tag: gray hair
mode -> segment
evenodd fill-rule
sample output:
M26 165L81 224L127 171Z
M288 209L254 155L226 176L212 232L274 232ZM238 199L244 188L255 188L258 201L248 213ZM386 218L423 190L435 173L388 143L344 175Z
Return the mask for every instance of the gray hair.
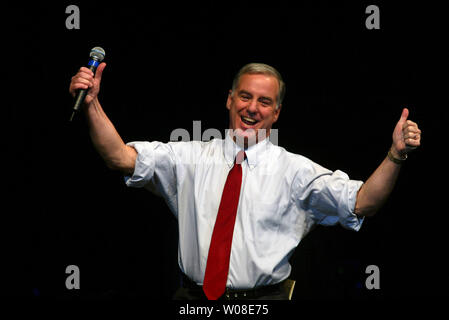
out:
M245 74L263 74L273 76L278 80L279 86L279 90L276 103L276 109L279 108L284 98L286 89L285 84L280 73L273 67L269 65L261 63L249 63L242 67L236 75L233 81L232 86L232 91L233 93L239 84L241 78Z

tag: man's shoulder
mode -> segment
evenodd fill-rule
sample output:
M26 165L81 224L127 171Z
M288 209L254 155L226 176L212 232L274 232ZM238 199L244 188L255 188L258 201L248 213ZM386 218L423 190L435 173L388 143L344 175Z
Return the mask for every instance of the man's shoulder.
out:
M303 173L320 171L324 170L327 171L327 169L323 167L308 157L304 155L287 150L283 147L279 146L273 146L273 151L274 159L282 160L287 163L289 168L295 171L300 171Z
M187 159L190 161L200 161L205 155L209 158L213 156L217 156L218 154L222 154L223 144L223 139L212 139L209 141L181 141L169 142L168 144L176 156L182 159Z
M295 153L284 148L284 147L272 144L271 144L270 148L270 152L274 154L279 157L281 157L288 161L296 162L301 163L312 163L314 162L305 156L298 153Z
M169 145L174 147L177 148L185 148L200 149L213 147L217 146L221 146L223 142L223 139L212 139L208 141L200 141L196 140L186 141L172 141L168 142Z

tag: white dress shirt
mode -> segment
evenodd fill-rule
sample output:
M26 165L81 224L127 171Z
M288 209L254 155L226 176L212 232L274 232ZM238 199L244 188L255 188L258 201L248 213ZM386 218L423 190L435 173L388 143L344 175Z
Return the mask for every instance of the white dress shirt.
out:
M354 214L356 195L363 182L352 180L342 171L333 172L300 155L291 153L266 139L245 150L247 158L242 164L242 183L233 236L227 287L235 289L247 289L280 282L290 276L291 266L288 260L300 241L316 224L333 225L340 223L343 227L358 231L364 220ZM138 154L133 175L125 178L126 185L134 187L143 187L163 197L178 221L179 234L178 261L181 271L198 284L202 285L205 273L209 247L224 185L237 153L241 150L227 133L225 140L215 139L208 142L195 141L187 142L132 142L127 144L136 148Z

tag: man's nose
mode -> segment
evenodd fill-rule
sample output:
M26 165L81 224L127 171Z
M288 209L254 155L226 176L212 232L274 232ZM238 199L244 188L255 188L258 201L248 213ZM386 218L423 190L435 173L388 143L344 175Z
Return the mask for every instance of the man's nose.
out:
M257 100L253 99L252 99L249 104L248 107L247 111L250 113L251 113L255 114L257 111Z

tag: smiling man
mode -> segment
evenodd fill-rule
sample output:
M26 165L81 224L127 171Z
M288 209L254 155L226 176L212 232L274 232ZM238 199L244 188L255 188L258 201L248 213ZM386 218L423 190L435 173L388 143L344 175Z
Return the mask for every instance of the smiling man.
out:
M232 88L229 93L226 105L229 111L230 134L234 133L233 138L235 142L240 141L235 138L240 137L244 143L245 147L261 141L270 135L271 126L277 121L281 108L281 103L285 94L285 85L279 73L273 68L264 64L248 64L240 70L234 80Z
M177 220L179 234L178 263L183 276L182 286L175 295L175 299L290 299L294 282L288 279L291 269L289 258L306 234L316 225L334 225L338 223L347 229L359 230L365 216L373 215L383 204L391 192L407 153L420 145L421 132L415 122L408 120L408 110L404 109L393 133L391 146L386 157L366 182L352 180L341 170L331 171L300 155L291 153L269 141L272 125L278 120L285 91L285 85L279 72L265 64L254 63L244 66L235 78L226 103L229 114L229 131L224 140L180 142L133 142L125 144L103 111L97 97L105 64L101 63L94 78L90 70L83 68L71 79L70 91L74 96L77 89L89 89L84 108L89 124L91 137L94 145L109 167L124 172L127 186L143 187L163 197Z

